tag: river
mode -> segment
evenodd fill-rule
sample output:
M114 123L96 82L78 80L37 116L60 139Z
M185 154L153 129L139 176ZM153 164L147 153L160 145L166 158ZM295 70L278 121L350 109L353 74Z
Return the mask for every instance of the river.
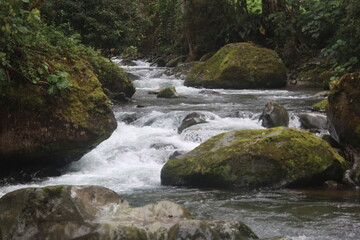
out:
M190 210L194 217L201 219L227 219L244 221L260 237L286 236L290 240L358 240L360 235L360 193L356 191L333 191L317 189L289 190L273 190L265 189L257 191L239 193L209 189L197 189L166 187L160 185L160 171L170 155L175 151L190 151L210 137L226 131L262 128L258 118L267 101L275 100L282 104L290 113L290 127L299 128L298 113L305 110L320 99L313 98L315 91L261 90L232 90L214 89L218 94L201 93L201 89L185 87L181 79L165 75L166 68L151 67L149 63L135 60L137 66L123 66L128 71L139 78L134 81L137 91L133 98L133 103L114 107L114 113L119 125L112 136L86 155L80 160L64 168L61 176L25 184L0 186L0 196L19 188L62 184L97 185L107 187L117 192L135 207L159 200L170 200L183 205ZM206 116L208 123L193 126L178 134L177 129L185 116L194 111L202 113ZM165 86L175 86L181 98L173 99L158 99L148 92Z

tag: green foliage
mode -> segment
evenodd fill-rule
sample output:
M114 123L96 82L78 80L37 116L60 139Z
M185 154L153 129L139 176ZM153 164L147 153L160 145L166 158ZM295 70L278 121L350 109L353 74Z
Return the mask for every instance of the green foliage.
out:
M66 59L69 48L73 47L76 42L74 39L64 37L62 33L52 28L45 25L41 22L39 9L28 10L30 2L26 0L20 0L8 1L0 0L0 27L1 31L0 46L0 86L5 86L8 84L14 84L24 81L42 86L49 94L53 94L71 87L71 84L67 81L68 73L59 71L53 66L52 62Z
M41 8L43 17L48 24L53 24L60 27L69 35L78 33L82 42L95 48L101 50L103 54L108 55L119 53L128 46L137 45L142 38L140 28L142 21L138 13L138 8L136 2L132 0L88 0L84 1L62 0L47 0Z

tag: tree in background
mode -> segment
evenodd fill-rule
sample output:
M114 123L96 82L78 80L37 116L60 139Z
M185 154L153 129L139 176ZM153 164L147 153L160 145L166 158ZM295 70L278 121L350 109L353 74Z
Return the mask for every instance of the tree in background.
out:
M128 46L136 45L141 40L142 36L139 30L141 26L142 22L138 12L138 6L136 1L130 0L68 0L46 0L41 9L43 17L48 24L53 24L57 26L62 26L62 30L70 34L79 33L82 43L92 46L102 51L103 55L109 55L121 52Z

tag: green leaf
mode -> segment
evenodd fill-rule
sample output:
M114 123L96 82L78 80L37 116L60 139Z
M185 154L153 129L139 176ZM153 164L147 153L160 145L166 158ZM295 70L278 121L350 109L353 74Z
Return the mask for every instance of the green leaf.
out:
M56 94L58 90L56 86L53 85L48 88L48 93L52 95Z
M59 77L57 75L51 74L46 78L47 82L52 83L56 83L59 79Z
M66 79L62 79L56 83L57 88L60 90L66 89L71 87L72 86Z

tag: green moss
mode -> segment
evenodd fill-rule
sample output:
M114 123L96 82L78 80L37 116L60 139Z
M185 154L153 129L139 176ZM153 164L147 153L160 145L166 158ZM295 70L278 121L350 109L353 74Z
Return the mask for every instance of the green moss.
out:
M286 70L277 54L273 51L265 48L258 47L249 43L238 43L236 44L229 44L225 46L209 59L196 65L188 74L185 81L185 85L190 86L199 86L211 88L233 88L237 89L250 88L272 88L285 86L286 82Z
M93 71L96 75L101 83L103 87L109 90L114 93L118 93L123 92L126 97L131 98L135 92L135 88L131 81L127 76L124 70L114 63L102 57L92 53L88 53L86 57L91 64Z
M315 103L314 106L313 104L311 108L315 111L326 111L326 110L328 106L328 99L325 99L321 101L317 103Z

